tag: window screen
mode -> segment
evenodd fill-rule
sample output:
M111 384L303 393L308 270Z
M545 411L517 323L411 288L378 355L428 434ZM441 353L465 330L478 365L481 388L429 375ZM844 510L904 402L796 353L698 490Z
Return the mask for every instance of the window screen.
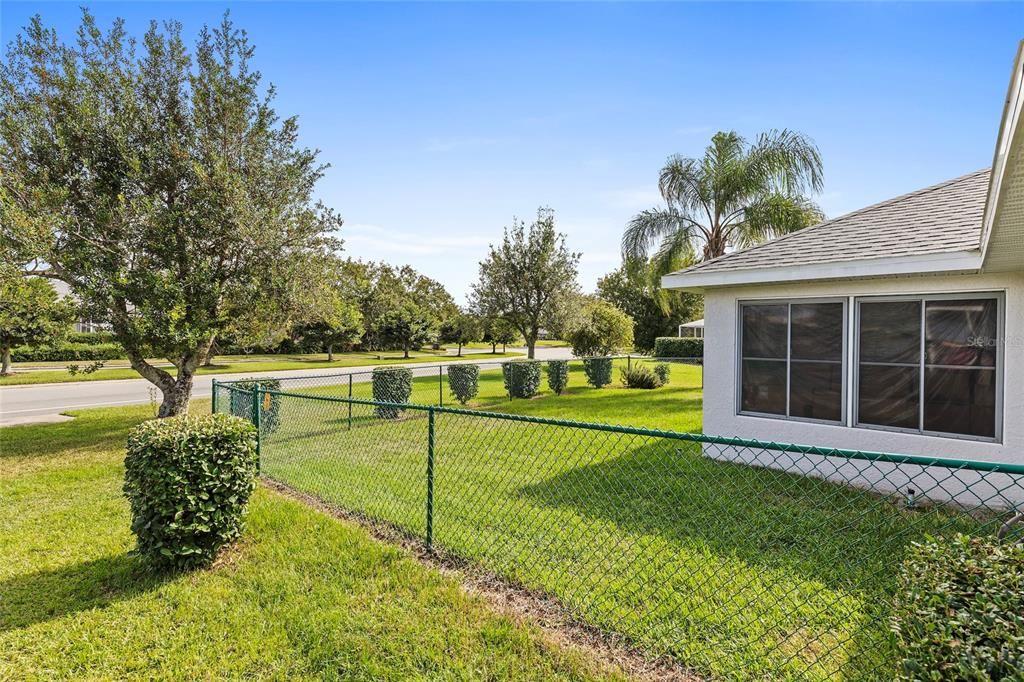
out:
M741 411L829 421L841 421L843 400L844 306L842 302L743 304L741 308Z
M998 299L994 297L962 298L929 298L888 301L860 301L859 309L858 424L873 425L992 438L996 435L998 328Z

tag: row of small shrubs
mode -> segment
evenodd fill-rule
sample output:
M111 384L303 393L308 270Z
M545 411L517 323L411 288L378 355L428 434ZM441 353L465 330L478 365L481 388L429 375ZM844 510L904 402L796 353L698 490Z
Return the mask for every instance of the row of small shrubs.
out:
M704 343L704 339L688 337L657 337L655 341L654 356L660 358L703 358Z
M1017 543L1000 543L997 539L959 535L952 538L912 544L900 577L893 611L892 628L898 640L901 658L896 679L907 682L920 680L951 681L1023 680L1024 672L1024 545Z
M102 361L120 359L125 357L125 352L121 345L116 343L102 343L98 344L84 343L64 343L51 347L42 347L32 348L23 346L12 349L11 358L13 362L55 362L78 361Z

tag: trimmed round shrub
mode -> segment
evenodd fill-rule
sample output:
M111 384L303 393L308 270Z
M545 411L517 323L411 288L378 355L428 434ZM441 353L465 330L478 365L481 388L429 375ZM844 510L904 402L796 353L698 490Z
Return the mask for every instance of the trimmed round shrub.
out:
M412 383L413 375L411 369L398 367L377 367L372 372L372 395L374 401L396 403L409 403L412 391ZM404 411L397 407L377 405L375 411L378 417L386 419L398 419Z
M255 416L252 405L252 391L257 386L266 391L281 391L281 380L270 378L248 378L229 383L234 390L230 390L230 414L247 420L254 423ZM260 433L264 435L274 433L280 425L281 396L273 393L261 393Z
M503 380L505 388L512 398L521 398L526 399L534 397L539 392L541 381L541 362L532 360L521 360L519 361L511 361L502 363Z
M184 570L210 565L221 548L238 537L243 529L248 500L255 487L258 471L257 434L252 424L244 419L221 414L203 416L190 415L147 421L134 428L128 438L123 490L130 503L133 532L136 536L138 552L146 563L159 570Z
M630 367L621 369L620 374L621 380L624 386L628 388L645 389L655 389L663 385L655 371L645 364L635 363Z
M564 391L568 384L569 372L568 361L564 360L553 360L548 362L545 368L547 376L547 381L549 389L558 396Z
M900 646L901 658L896 676L897 680L939 680L946 681L1019 680L1024 666L1024 544L1002 544L993 538L972 537L962 534L952 538L914 543L904 564L894 602L892 626Z
M464 405L478 395L479 389L479 366L474 364L464 364L462 365L449 365L447 370L449 387L452 395L460 404Z
M671 367L669 363L661 362L654 364L653 369L659 380L659 385L664 386L669 382L671 375Z
M612 379L612 358L585 358L583 361L584 370L588 383L596 388L600 388L610 383Z

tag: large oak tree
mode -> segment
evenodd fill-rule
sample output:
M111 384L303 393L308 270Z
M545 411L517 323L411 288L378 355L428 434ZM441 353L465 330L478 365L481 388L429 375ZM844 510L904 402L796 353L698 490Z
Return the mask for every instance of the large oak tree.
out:
M247 312L279 318L305 260L340 246L331 234L342 224L339 216L313 199L313 188L324 172L315 151L301 147L295 118L279 119L272 106L274 89L262 87L260 73L252 68L253 47L227 17L214 29L203 29L190 52L177 23L152 24L138 45L120 20L104 31L85 10L76 40L66 44L36 16L9 47L0 71L0 248L23 260L23 271L65 281L91 314L108 319L133 368L162 391L161 417L186 411L195 372L234 316ZM149 363L146 357L165 357L175 366L174 374Z

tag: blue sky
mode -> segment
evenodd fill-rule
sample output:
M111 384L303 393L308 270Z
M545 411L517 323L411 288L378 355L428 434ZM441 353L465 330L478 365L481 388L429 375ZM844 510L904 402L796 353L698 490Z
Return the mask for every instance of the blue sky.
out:
M657 203L656 173L669 154L699 155L715 130L734 129L749 137L767 128L790 127L812 136L823 153L827 182L819 202L830 216L990 165L1014 50L1024 34L1024 6L1017 4L741 4L595 3L591 4L174 2L124 4L103 2L90 6L102 23L123 15L132 31L143 32L149 19L179 19L190 36L229 9L257 46L255 64L278 88L277 111L299 117L304 145L318 148L331 167L319 190L322 198L345 216L346 253L355 257L409 264L445 283L460 302L476 275L477 263L514 215L531 219L539 205L551 205L572 249L582 252L581 283L589 291L599 276L617 266L622 227L634 212ZM6 45L35 12L70 38L82 3L5 2L0 7L0 35Z

